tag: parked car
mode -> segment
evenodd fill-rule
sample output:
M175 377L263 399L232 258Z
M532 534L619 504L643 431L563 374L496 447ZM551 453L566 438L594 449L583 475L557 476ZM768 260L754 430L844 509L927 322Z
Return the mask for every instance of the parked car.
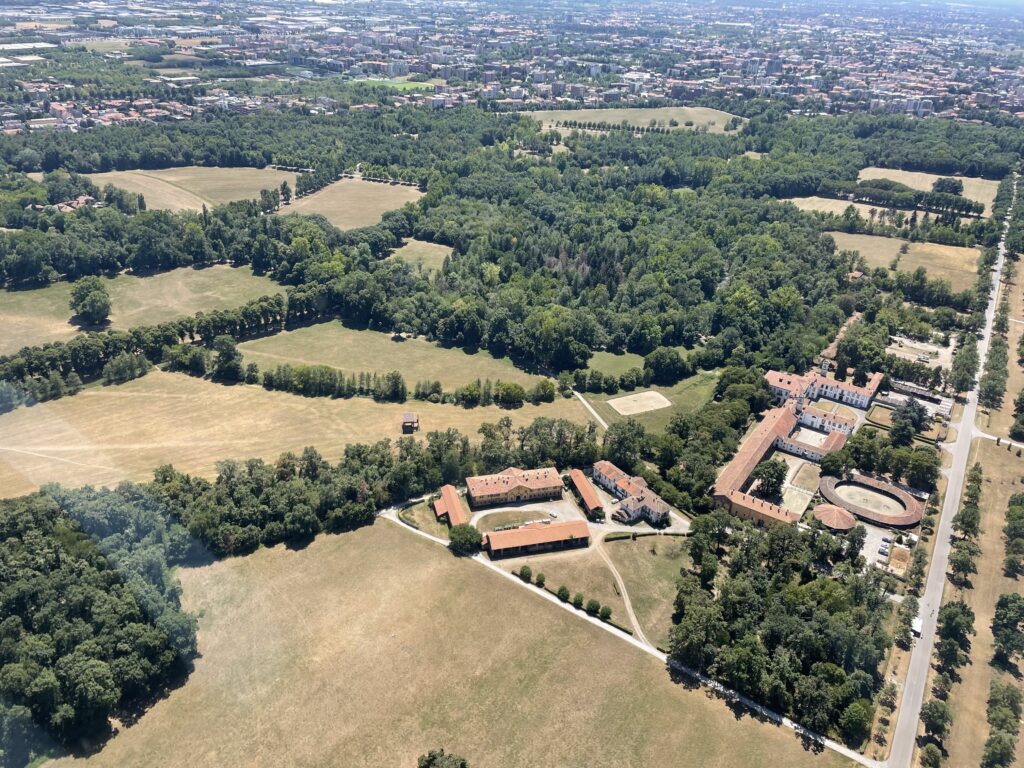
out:
M886 544L891 544L893 539L889 536L883 536L881 540Z
M887 556L889 555L889 548L885 546L883 546L878 549L878 552L880 555Z
M558 513L554 511L549 511L549 513L548 513L551 518L556 518L558 517Z

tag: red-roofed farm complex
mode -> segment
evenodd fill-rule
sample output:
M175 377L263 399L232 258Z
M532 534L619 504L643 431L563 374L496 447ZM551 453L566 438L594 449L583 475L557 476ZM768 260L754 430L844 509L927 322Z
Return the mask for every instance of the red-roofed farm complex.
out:
M523 470L511 467L497 474L476 476L466 478L468 500L473 507L480 507L561 498L563 486L558 470L552 467L529 470Z
M440 496L434 503L434 511L438 520L446 520L450 526L465 524L468 520L460 496L454 486L447 484L442 487Z
M512 556L556 549L564 549L589 546L590 534L586 520L574 520L557 523L530 523L516 528L488 533L484 538L484 546L493 558Z

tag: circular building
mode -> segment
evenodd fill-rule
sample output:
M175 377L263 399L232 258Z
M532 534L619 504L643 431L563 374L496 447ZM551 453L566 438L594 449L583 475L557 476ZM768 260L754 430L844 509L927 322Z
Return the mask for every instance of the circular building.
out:
M846 531L850 530L855 526L856 522L854 515L841 507L833 504L819 504L814 508L813 513L814 518L833 531Z

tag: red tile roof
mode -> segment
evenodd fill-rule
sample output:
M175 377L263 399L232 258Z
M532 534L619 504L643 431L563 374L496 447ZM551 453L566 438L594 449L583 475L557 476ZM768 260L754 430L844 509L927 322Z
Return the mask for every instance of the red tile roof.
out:
M776 438L785 438L792 432L798 421L793 408L789 405L769 410L718 478L714 491L715 495L726 496L731 492L740 490L756 467L771 448Z
M577 469L571 469L569 473L570 479L580 496L587 511L601 509L603 505L596 491L581 470Z
M497 474L470 477L466 478L468 492L473 498L502 494L518 487L523 487L530 490L559 489L563 486L557 469L552 467L529 470L523 470L511 467Z
M447 516L450 525L453 526L468 523L458 492L453 485L448 484L441 487L441 497L434 502L435 515L438 519Z
M531 523L509 530L491 532L485 535L485 545L491 552L572 540L589 540L589 529L585 520L572 520L556 523Z

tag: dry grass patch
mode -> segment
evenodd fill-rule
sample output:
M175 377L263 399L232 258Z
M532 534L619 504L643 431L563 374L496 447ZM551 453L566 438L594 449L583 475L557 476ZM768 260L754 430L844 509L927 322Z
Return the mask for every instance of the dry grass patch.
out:
M870 209L878 210L877 206L859 203L854 203L844 200L814 196L807 197L787 198L781 201L793 203L799 210L810 212L817 212L841 216L849 206L853 205L863 218L868 219Z
M1002 593L1021 592L1020 582L1008 578L1003 574L1004 544L1002 533L1005 511L1011 495L1024 491L1024 460L1011 451L990 441L977 439L973 442L969 464L980 462L984 471L981 506L981 534L978 540L982 554L977 560L978 573L971 577L972 589L960 591L947 582L944 600L961 598L974 610L976 635L972 639L970 663L959 670L962 680L951 692L950 702L954 715L953 727L944 742L949 754L946 764L952 766L975 766L980 764L984 743L990 731L985 716L990 682L997 673L990 664L993 654L991 623L997 598Z
M439 745L468 758L475 768L534 766L649 767L686 764L733 768L835 768L851 764L833 753L808 752L791 731L740 716L705 692L672 683L661 662L473 562L454 558L441 548L391 524L383 523L342 536L322 536L301 552L279 547L181 572L185 607L199 615L199 658L189 680L91 757L56 765L119 766L152 764L154 754L165 768L204 766L413 766L418 755Z
M526 113L532 118L541 122L545 129L554 128L555 121L605 122L616 126L624 121L634 127L647 127L653 120L657 126L670 127L670 121L675 120L678 124L677 129L684 130L705 129L710 133L724 133L726 126L735 115L722 111L704 107L658 107L654 108L617 108L574 110L545 110ZM571 134L571 129L559 129L563 135ZM689 121L693 121L691 126L684 125Z
M444 539L449 539L449 528L447 524L438 520L432 507L432 502L422 502L400 511L399 515L405 522L410 522L417 528L436 537Z
M280 213L321 214L332 224L342 229L349 229L377 224L385 212L400 208L407 203L415 202L424 194L414 187L365 181L356 179L342 179L312 194L296 200L290 206L281 208Z
M420 266L426 273L440 272L446 258L453 253L452 247L414 239L409 239L389 257L402 259L414 266Z
M606 542L604 545L626 587L635 614L647 638L654 644L667 648L669 632L672 626L671 622L681 569L690 567L689 557L686 553L686 539L682 537L645 537L634 540L624 539Z
M391 334L370 330L357 330L346 327L336 320L302 328L242 343L238 346L248 361L256 362L262 370L281 364L324 364L350 372L366 371L384 373L391 370L400 370L410 388L419 380L438 380L446 390L467 384L479 378L519 383L527 387L533 386L540 378L518 369L506 358L496 359L484 350L469 354L459 348L446 348L422 338L394 340Z
M670 407L672 403L663 394L655 391L646 391L629 395L614 398L606 402L618 413L624 416L631 416L663 408Z
M267 278L256 276L247 268L235 268L219 265L203 269L182 268L143 277L123 274L105 280L111 299L110 327L120 329L163 322L190 315L198 311L233 308L259 296L283 293L283 288ZM72 312L69 306L71 283L61 282L37 289L0 292L0 318L5 330L0 343L0 354L10 354L25 346L67 340L79 332L78 327L70 323Z
M88 174L89 178L100 188L109 183L131 192L144 194L148 209L187 210L201 210L204 204L209 207L238 200L258 199L260 190L278 188L284 180L294 189L296 173L265 168L227 168L191 166L158 170L135 170Z
M663 432L674 415L689 413L697 409L710 400L714 392L718 374L713 372L701 372L670 387L653 386L648 389L652 392L658 393L668 400L672 406L627 416L621 415L609 401L620 397L589 393L583 395L608 424L628 418L636 420L650 432Z
M1001 283L1000 290L1003 294L1008 295L1010 307L1010 317L1018 322L1009 322L1007 337L1010 354L1007 368L1008 372L1007 386L1001 407L997 409L986 409L987 414L980 408L977 413L977 424L989 434L1005 438L1009 438L1009 430L1014 421L1014 401L1024 387L1024 369L1017 361L1017 350L1024 333L1024 323L1019 322L1024 316L1024 294L1018 281L1009 284Z
M537 509L526 511L509 510L486 513L481 516L476 523L478 530L483 533L491 532L500 527L511 525L521 525L531 522L552 519Z
M148 479L156 466L170 462L183 471L212 476L220 459L258 457L273 461L283 451L298 451L310 444L330 459L337 460L346 444L400 438L402 413L411 409L419 414L424 432L454 428L476 440L479 425L508 415L518 427L540 416L561 417L585 423L588 414L577 400L510 410L488 407L470 409L426 403L377 403L365 397L342 400L303 397L281 392L270 392L253 385L226 386L178 374L155 371L121 386L90 388L75 396L0 414L0 495L16 497L54 480L72 486Z
M939 174L898 170L878 167L868 167L861 170L857 180L886 179L903 184L912 189L922 191L932 191L935 181L943 176ZM985 216L991 215L991 207L998 191L999 181L955 175L951 177L961 180L964 188L963 196L970 200L985 204Z
M554 591L564 584L574 596L578 591L584 595L584 603L593 598L612 609L611 618L619 623L629 626L624 603L612 573L593 544L586 548L511 559L501 562L501 566L511 571L517 571L524 565L529 565L535 578L538 573L544 573L547 588Z
M961 291L973 287L977 279L977 263L981 250L974 248L942 245L934 243L909 243L908 253L900 254L900 248L904 241L894 238L871 235L830 232L838 250L859 251L871 268L881 267L887 270L894 259L899 258L897 270L911 273L920 266L926 268L929 278L942 278L949 281L954 291Z

